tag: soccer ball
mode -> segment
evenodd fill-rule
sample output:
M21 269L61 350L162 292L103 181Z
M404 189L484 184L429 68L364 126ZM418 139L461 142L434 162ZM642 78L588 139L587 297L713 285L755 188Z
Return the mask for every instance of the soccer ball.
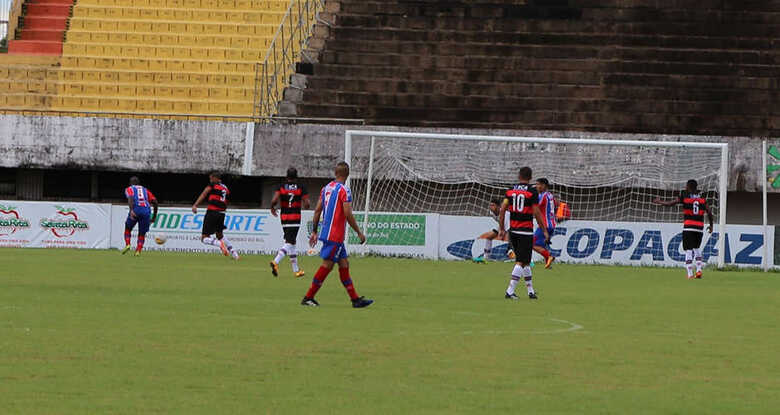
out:
M154 239L157 244L160 245L164 244L167 240L167 237L164 235L156 235Z

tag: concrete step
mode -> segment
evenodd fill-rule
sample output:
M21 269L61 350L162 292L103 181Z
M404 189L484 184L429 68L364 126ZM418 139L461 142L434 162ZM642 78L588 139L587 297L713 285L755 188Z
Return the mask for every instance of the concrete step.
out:
M33 29L22 29L20 36L20 40L26 40L49 41L54 41L63 42L65 30L55 30Z
M52 55L62 55L62 42L50 41L24 40L10 40L8 44L8 54L29 54Z

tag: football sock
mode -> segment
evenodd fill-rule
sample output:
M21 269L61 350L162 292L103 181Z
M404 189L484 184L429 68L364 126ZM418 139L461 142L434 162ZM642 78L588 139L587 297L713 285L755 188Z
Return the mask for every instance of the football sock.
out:
M688 277L692 277L694 272L693 269L693 251L691 250L686 250L685 253L685 264L687 275Z
M511 295L515 293L515 288L522 276L522 272L523 268L519 265L516 264L513 269L510 280L509 285L506 292L507 294Z
M358 298L357 294L350 276L349 269L348 267L339 267L339 273L341 281L345 288L350 298L350 299L354 300Z
M274 263L279 264L283 259L287 253L287 250L286 252L285 248L287 245L286 244L281 248L280 248L275 258L274 259Z
M543 249L540 253L543 257L545 260L545 261L550 257L550 253L547 249Z
M693 249L693 254L695 258L696 264L696 271L701 273L703 264L702 259L703 261L702 255L700 249Z
M523 273L524 279L528 294L532 294L535 293L532 283L532 271L530 266L527 266L523 268Z
M313 278L311 286L306 294L306 298L314 298L314 297L328 275L330 270L323 266L321 266L317 271Z
M218 248L219 244L219 240L215 238L209 237L207 237L202 239L202 242L207 245L217 246Z
M488 259L490 255L492 248L492 242L494 242L490 239L487 239L485 243L484 254L484 259Z
M131 230L126 228L124 234L125 245L128 246L131 244Z
M233 246L231 242L225 237L223 235L222 242L224 242L226 246L229 251L233 251Z
M145 235L138 235L137 240L137 245L136 252L141 252L143 248L145 240Z
M291 264L293 272L295 273L299 272L299 268L297 258L297 251L295 246L294 245L290 245L290 249L289 254Z

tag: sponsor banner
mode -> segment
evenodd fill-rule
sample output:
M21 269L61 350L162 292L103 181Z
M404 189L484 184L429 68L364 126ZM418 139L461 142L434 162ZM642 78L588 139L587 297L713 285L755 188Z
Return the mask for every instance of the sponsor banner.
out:
M360 245L356 234L352 229L348 229L349 238L348 249L350 253L368 254L428 258L434 259L438 258L438 251L439 215L429 214L394 213L382 212L378 213L369 213L365 232L367 239L366 244ZM356 211L355 216L358 222L359 226L363 227L364 214Z
M682 224L620 222L568 221L561 224L554 230L550 250L561 262L675 266L684 262L685 258L682 249ZM474 239L479 235L495 227L495 222L489 218L450 216L440 216L440 257L446 259L469 259L483 253L484 241ZM729 225L727 229L725 251L725 263L743 266L761 266L763 258L763 226L743 225ZM705 261L709 263L717 263L717 244L720 234L716 225L713 234L705 232L702 239L701 251ZM507 259L506 254L508 246L505 242L494 243L491 258L498 260ZM774 227L768 232L769 246L774 247ZM769 257L769 265L773 266L774 258ZM534 253L535 260L541 260L540 256Z
M109 247L111 207L109 204L10 201L0 201L0 247L75 248L105 249Z
M157 220L151 225L143 250L161 250L187 252L200 252L219 253L218 248L201 243L201 232L206 209L199 209L197 214L193 214L190 208L159 208ZM270 210L228 210L226 213L224 234L241 254L265 254L277 252L283 242L283 234L279 219L271 215ZM112 227L111 248L124 248L124 229L128 213L128 206L112 206ZM298 238L298 246L302 249L307 247L304 232L300 232ZM162 245L155 244L154 238L158 236L166 237L167 241ZM137 225L132 234L132 246L136 245Z

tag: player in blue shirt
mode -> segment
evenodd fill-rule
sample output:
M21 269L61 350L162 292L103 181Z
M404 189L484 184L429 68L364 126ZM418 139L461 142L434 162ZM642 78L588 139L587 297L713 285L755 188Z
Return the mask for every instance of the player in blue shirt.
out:
M125 189L125 196L127 199L129 211L125 226L124 237L126 245L122 252L123 255L131 249L131 232L137 223L139 227L135 256L139 256L143 248L146 233L149 231L150 226L156 219L158 208L158 203L151 191L140 185L139 177L133 176L129 182L130 186ZM153 207L153 213L151 207Z
M538 205L544 219L546 227L551 238L557 225L556 220L556 212L554 196L549 190L549 181L545 178L539 178L536 183L536 187L539 195ZM550 268L555 258L548 250L549 242L544 236L541 228L537 228L534 234L533 250L542 255L545 261L545 268Z

